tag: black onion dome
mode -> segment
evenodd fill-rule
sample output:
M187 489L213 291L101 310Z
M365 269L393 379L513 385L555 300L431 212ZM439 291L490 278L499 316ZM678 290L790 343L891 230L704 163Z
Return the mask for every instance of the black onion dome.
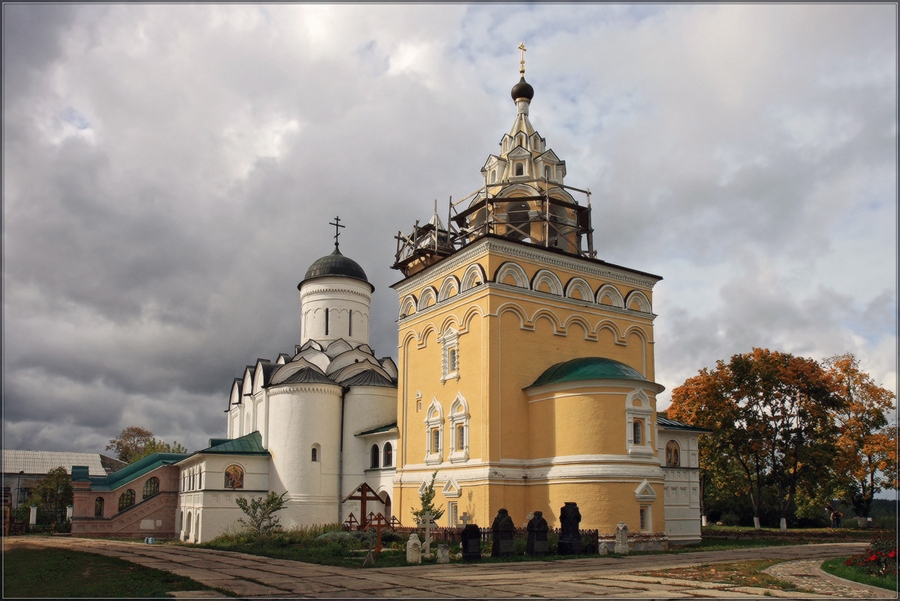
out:
M534 96L534 88L524 80L524 76L522 76L517 84L511 89L511 95L514 102L521 98L525 98L530 102Z
M313 263L307 271L303 280L298 285L298 290L306 282L312 279L323 277L346 277L363 281L367 283L374 289L361 266L353 260L341 254L337 247L331 254L320 258Z

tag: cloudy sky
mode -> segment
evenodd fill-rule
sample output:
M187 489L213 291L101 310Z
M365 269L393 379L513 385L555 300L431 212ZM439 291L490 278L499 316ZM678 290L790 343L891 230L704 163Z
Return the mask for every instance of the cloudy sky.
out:
M332 250L332 218L339 214L345 226L340 249L361 263L374 285L372 342L377 354L396 356L395 234L430 216L435 199L461 198L481 185L480 168L515 118L509 90L518 80L519 42L527 43L527 79L536 89L530 120L568 167L567 184L591 190L599 258L665 277L655 289L657 379L670 390L704 367L759 345L818 359L850 351L884 387L897 388L897 7L893 5L514 5L3 5L3 420L5 448L100 452L124 426L139 425L196 450L225 433L224 409L232 380L259 357L273 359L299 342L299 283L311 262Z

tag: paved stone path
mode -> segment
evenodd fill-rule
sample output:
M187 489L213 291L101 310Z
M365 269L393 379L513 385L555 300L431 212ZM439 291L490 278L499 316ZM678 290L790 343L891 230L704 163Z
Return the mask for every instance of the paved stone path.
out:
M147 545L143 543L69 537L11 537L4 539L4 550L18 544L49 545L102 554L189 577L208 586L230 591L243 598L370 598L501 598L524 597L549 598L747 598L770 597L793 598L897 598L893 592L867 587L825 575L818 568L824 558L861 553L866 543L837 543L675 554L632 556L616 558L598 557L552 562L529 562L510 564L456 564L390 568L355 569L324 566L172 544ZM769 568L773 576L792 580L812 594L665 578L641 576L638 572L737 561L749 559L775 559L789 562ZM208 591L178 593L183 598L222 597L222 593Z

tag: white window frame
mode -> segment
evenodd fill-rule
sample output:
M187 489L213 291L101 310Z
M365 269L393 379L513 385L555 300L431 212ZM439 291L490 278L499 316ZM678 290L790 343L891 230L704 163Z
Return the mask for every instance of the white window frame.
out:
M426 412L426 417L424 421L426 426L426 450L424 462L428 465L432 465L442 463L442 450L444 441L443 424L444 419L442 406L435 397ZM438 443L437 448L433 448L433 432L436 430L438 434Z
M626 397L626 422L625 426L626 446L628 454L632 456L652 457L654 452L651 424L653 411L650 400L646 393L640 389L636 389ZM639 444L635 444L633 433L636 421L642 423L641 432L643 439Z
M469 426L470 416L467 402L460 392L451 406L451 413L449 419L451 437L450 450L450 462L455 463L464 462L469 460ZM463 439L461 447L457 438L457 430L460 426L463 430Z
M442 345L442 373L441 382L443 383L452 379L459 380L459 355L458 332L452 328L448 328L440 337L438 340Z

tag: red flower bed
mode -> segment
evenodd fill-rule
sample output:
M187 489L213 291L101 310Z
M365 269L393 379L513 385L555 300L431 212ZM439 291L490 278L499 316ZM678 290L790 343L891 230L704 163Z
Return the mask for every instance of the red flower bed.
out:
M864 554L852 556L846 560L845 565L859 568L869 574L882 577L897 576L897 544L895 538L884 536L879 536L874 539Z

